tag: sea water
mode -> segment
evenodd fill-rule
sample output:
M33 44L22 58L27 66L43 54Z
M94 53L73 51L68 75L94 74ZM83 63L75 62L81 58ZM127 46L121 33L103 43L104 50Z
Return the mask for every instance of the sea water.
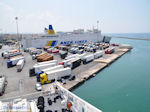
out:
M133 46L133 49L129 52L124 55L107 67L101 71L93 78L87 81L81 86L74 90L73 93L74 93L85 100L98 108L104 112L150 112L150 41L138 40L123 39L117 38L112 38L110 43L118 43L129 44ZM135 37L139 37L136 34ZM132 36L135 34L131 35Z

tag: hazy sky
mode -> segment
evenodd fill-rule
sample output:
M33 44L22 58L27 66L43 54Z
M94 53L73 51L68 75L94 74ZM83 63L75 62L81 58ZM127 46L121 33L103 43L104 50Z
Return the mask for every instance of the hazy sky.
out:
M101 29L103 33L137 33L150 32L150 0L0 0L0 33L16 32L16 23L15 19L16 15L19 19L18 20L19 28L19 32L22 33L32 32L37 33L43 32L44 27L48 27L49 24L52 24L56 32L57 31L71 31L74 29L81 28L86 29L90 29L94 26L97 27L97 19L99 22L99 29Z

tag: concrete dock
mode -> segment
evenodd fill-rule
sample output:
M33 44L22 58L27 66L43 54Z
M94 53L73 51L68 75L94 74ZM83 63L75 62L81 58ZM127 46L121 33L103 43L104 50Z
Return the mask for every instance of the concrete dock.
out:
M23 52L24 57L26 58L26 62L24 67L22 71L20 72L15 71L17 70L16 67L8 68L7 67L7 60L9 59L2 59L4 58L0 57L0 64L3 66L0 66L1 71L1 75L5 75L7 77L8 83L6 88L5 93L2 97L1 95L0 98L1 100L7 98L13 97L15 96L26 95L31 94L36 92L38 93L35 88L36 81L36 77L29 77L29 70L36 62L37 64L36 60L32 60L32 58L30 54L25 52ZM71 81L70 82L67 78L66 80L66 84L62 84L66 89L71 90L77 87L81 84L82 84L87 80L96 75L98 75L95 73L97 73L103 69L108 66L117 59L130 50L131 49L115 47L115 52L111 54L105 54L100 58L93 60L95 61L90 62L87 64L82 64L78 67L74 69L70 72L76 76L76 79ZM61 62L62 60L58 54L53 54L55 60L58 60L58 62ZM23 83L23 89L22 91L19 89L20 79ZM10 47L6 46L2 49L4 50L9 48ZM87 52L85 53L89 54L92 52ZM45 90L45 86L43 86L44 91ZM68 55L71 55L69 52ZM1 49L0 52L2 51ZM52 84L47 84L50 85Z
M62 86L69 90L72 90L84 83L85 81L93 77L96 77L94 76L98 74L97 73L106 67L124 54L128 52L129 50L130 52L130 49L124 48L123 49L117 48L113 54L106 54L105 56L98 59L95 59L94 62L98 62L96 64L87 70L77 75L76 74L76 79L73 81L67 81L67 84L66 84Z

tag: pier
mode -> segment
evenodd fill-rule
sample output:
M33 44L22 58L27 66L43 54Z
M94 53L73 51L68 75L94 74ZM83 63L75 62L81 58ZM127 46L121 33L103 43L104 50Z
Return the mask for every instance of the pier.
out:
M89 79L96 76L98 72L99 72L104 69L104 68L108 66L123 55L129 51L130 51L131 48L116 48L114 53L110 54L106 54L105 56L98 59L93 60L96 62L96 65L95 65L90 68L88 68L88 70L81 73L77 75L76 79L74 81L68 82L66 83L68 84L63 85L63 87L71 91L72 90L76 88L82 84Z

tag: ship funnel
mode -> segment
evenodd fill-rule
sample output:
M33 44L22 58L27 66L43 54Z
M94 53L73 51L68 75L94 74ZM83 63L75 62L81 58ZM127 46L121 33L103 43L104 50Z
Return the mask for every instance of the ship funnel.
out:
M55 34L55 32L52 26L53 25L49 25L48 34Z

